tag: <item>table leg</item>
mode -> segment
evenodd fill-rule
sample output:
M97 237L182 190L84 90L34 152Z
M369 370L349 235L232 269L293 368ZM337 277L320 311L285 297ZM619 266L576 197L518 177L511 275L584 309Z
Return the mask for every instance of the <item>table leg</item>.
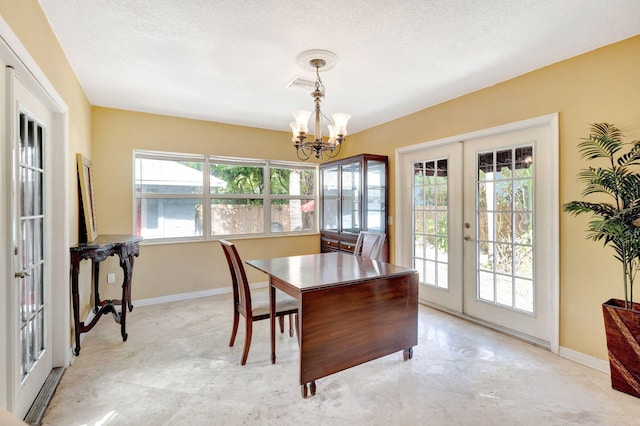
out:
M135 258L136 254L129 256L129 263L128 267L129 269L128 276L127 295L128 307L130 313L133 309L132 301L131 296L131 285L134 263Z
M72 269L71 273L72 289L71 288L72 294L73 313L74 319L74 329L75 345L74 354L78 357L80 350L80 330L81 326L79 316L79 297L78 288L79 264L79 260L75 259L72 259Z
M413 349L411 346L410 348L403 350L403 360L406 361L413 358Z
M93 311L95 315L99 311L101 303L101 299L99 295L99 275L100 271L99 262L92 260L92 275L94 295L94 309Z
M123 271L124 277L122 287L122 294L120 318L121 334L124 342L128 339L128 335L126 332L126 314L128 309L130 312L133 307L130 300L133 263L134 254L122 254L120 261L120 265Z
M315 380L308 383L301 385L301 394L304 399L306 399L309 395L314 396L316 393L316 385Z
M270 315L270 327L271 359L271 363L275 364L276 360L275 347L275 342L276 314L275 287L272 285L270 277L269 288L269 293Z

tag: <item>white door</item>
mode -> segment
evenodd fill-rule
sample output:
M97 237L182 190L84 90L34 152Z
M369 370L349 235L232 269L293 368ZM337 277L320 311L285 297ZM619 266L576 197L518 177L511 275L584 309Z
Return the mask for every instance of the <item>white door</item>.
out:
M557 302L554 295L557 289L552 265L557 252L552 230L556 229L557 204L553 196L557 191L553 160L550 125L546 123L515 130L493 131L490 136L464 138L463 142L446 143L430 148L426 146L400 155L403 187L402 205L411 205L411 209L399 209L401 215L403 248L398 251L398 263L414 266L420 274L420 300L441 307L555 349L557 341Z
M52 314L51 309L52 283L50 227L51 206L50 157L50 130L51 113L16 77L7 79L9 87L8 94L13 93L13 106L9 109L7 122L10 127L11 160L13 173L11 204L12 239L10 250L13 255L13 280L10 292L10 329L12 334L10 348L11 379L14 413L22 417L26 414L52 369Z
M551 214L550 193L547 189L550 166L542 153L549 150L549 133L547 125L472 140L464 143L464 240L464 312L469 315L549 343L552 318L549 262L544 260L550 255L551 242L546 231L551 227Z

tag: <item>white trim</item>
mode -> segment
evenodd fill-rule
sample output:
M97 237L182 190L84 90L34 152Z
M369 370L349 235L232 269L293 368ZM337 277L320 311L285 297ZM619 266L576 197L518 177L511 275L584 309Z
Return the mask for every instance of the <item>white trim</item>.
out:
M180 301L194 299L204 297L220 295L230 293L231 289L223 288L215 289L206 290L175 294L150 298L135 300L132 302L135 307L139 307L155 305ZM126 318L133 320L133 319L130 315ZM133 314L135 314L135 310L134 308Z
M551 281L550 296L552 320L551 321L552 327L550 344L552 353L559 354L560 344L560 291L559 287L560 267L559 263L560 253L560 238L559 223L560 219L559 174L559 114L555 113L543 117L548 120L548 124L550 128L550 148L551 152L549 165L550 173L548 179L550 183L549 188L549 200L551 212L555 212L554 218L550 221L549 240L551 243L549 259L549 274Z
M397 148L395 151L396 162L399 155L411 152L432 148L437 146L455 142L459 142L463 140L475 139L490 136L497 134L520 130L547 124L553 124L554 120L557 122L558 118L558 113L554 113L528 119L471 132L425 142L413 145ZM399 174L398 169L395 174Z
M402 171L403 155L422 150L429 149L446 144L457 143L463 140L470 140L544 125L548 125L550 129L550 144L551 156L550 173L548 177L550 184L550 209L554 213L549 231L550 241L554 242L550 249L549 255L550 259L550 299L552 316L551 321L551 338L549 343L551 352L557 354L559 350L560 308L559 273L559 178L559 116L557 112L545 115L463 134L448 137L395 149L395 185L396 229L394 241L396 249L396 259L406 259L403 250L404 245L402 229L405 225L402 220L402 215L397 214L401 207L403 192Z
M134 306L148 306L179 301L187 300L204 297L221 295L231 293L231 287L225 287L223 288L218 288L170 295L136 300L132 302ZM267 282L259 282L250 285L251 289L255 289L266 288L268 284Z
M69 152L68 136L69 132L68 113L52 113L53 142L62 142L59 146L55 144L52 155L51 179L56 196L53 202L53 213L52 222L53 232L52 277L56 291L52 294L53 318L52 322L54 342L60 342L60 344L53 343L53 367L66 367L70 365L72 355L65 349L72 340L69 325L71 321L71 304L70 300L71 288L69 273L70 258L69 245L69 190L68 186L69 178L69 170L74 170L74 166L68 166Z
M610 375L609 362L571 349L561 346L560 345L558 355L561 357L580 364L594 369Z
M9 137L6 124L8 102L2 102L7 96L6 92L7 86L5 77L7 73L2 60L0 58L0 66L2 66L0 84L0 128L5 129L0 136L0 185L3 189L0 200L0 241L9 241L12 235L11 224L11 193L4 188L12 188L12 170L8 167L3 166L11 163L11 145L7 141ZM0 406L8 407L8 401L10 392L8 386L9 382L8 365L13 363L10 359L9 348L10 331L9 326L11 318L10 310L3 308L12 306L8 303L10 291L8 285L0 285L0 310L1 314L0 319ZM12 258L9 244L4 243L0 247L0 271L4 271L0 277L3 283L13 282L10 276Z

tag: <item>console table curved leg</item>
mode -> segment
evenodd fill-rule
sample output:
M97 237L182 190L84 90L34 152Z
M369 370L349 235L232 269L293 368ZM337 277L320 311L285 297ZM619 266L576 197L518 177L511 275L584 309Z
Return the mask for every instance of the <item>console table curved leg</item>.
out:
M126 286L127 288L127 298L126 296L127 303L126 308L127 306L130 313L133 309L131 294L131 286L132 278L135 256L138 256L138 252L128 255L125 260L124 264L121 263L121 266L124 272L124 275L127 282ZM124 310L124 303L123 308Z
M71 273L72 289L72 298L74 321L74 334L75 342L74 355L78 356L80 351L80 332L79 303L78 283L79 279L79 259L72 257L72 269Z
M122 287L122 296L120 317L121 335L124 342L126 342L128 335L126 331L126 316L127 310L131 311L133 308L130 297L131 291L131 284L133 265L134 253L122 253L120 260L120 265L123 271L124 277Z

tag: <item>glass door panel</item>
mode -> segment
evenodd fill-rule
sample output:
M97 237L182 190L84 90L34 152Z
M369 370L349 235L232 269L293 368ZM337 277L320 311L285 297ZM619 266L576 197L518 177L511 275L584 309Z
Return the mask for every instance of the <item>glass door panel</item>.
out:
M360 214L360 188L361 176L360 163L347 164L342 166L341 171L342 197L341 203L342 205L342 227L341 232L347 232L357 234L361 231Z
M413 224L413 251L414 266L420 274L420 283L442 289L448 289L448 259L449 255L448 218L448 161L445 157L436 160L416 162L413 166L414 173L413 186L413 201L412 206L414 223Z
M524 146L481 153L477 155L477 195L476 228L478 233L476 244L478 275L477 297L484 302L499 304L504 307L529 313L534 313L533 275L533 186L534 174L532 146Z
M20 272L24 277L18 280L20 299L21 372L20 376L23 381L31 371L45 349L44 328L45 320L44 288L43 283L44 247L42 238L44 215L42 191L44 171L42 167L42 155L43 127L22 112L20 116L19 147L19 178L20 195L19 240L18 267Z
M327 168L328 169L323 169L321 174L322 184L323 204L321 230L338 232L339 204L338 181L338 166Z
M385 179L386 173L386 167L385 162L369 160L366 166L367 174L366 201L367 205L366 224L366 229L373 232L386 233L386 225L385 221L386 209L386 183Z

